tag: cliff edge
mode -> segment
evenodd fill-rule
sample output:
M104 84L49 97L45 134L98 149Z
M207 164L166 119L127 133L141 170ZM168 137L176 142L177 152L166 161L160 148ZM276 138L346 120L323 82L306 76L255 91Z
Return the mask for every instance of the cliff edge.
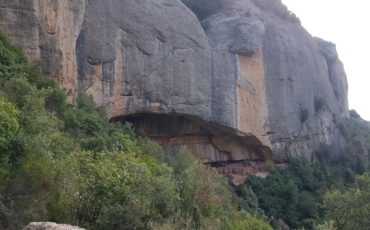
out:
M80 89L93 95L95 102L104 107L112 119L132 122L139 131L167 147L186 146L204 162L219 166L218 161L227 164L235 162L273 160L281 163L293 157L313 160L315 151L323 144L336 146L338 152L344 149L345 142L337 126L340 121L349 115L347 97L347 82L343 66L332 43L311 36L301 25L299 19L278 0L144 0L140 1L128 0L61 0L55 1L33 0L28 1L14 0L0 0L0 28L5 31L14 42L20 46L31 60L42 60L44 73L57 80L67 91L72 102Z

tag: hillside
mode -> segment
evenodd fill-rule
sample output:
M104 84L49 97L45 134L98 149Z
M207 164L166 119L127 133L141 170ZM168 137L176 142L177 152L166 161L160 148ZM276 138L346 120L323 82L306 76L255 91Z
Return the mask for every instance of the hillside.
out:
M30 222L47 220L63 223L76 224L89 229L236 229L232 226L248 226L252 224L266 230L271 229L263 219L247 212L237 210L232 204L232 196L225 178L212 169L205 167L184 149L168 152L163 151L160 147L147 139L136 135L129 124L110 123L103 109L97 107L90 97L83 93L78 95L76 107L68 104L66 94L55 82L41 75L39 67L28 63L20 50L11 45L4 35L0 35L0 229L13 230L21 229Z
M348 110L346 74L333 44L310 35L302 26L298 18L278 0L75 0L44 1L0 0L0 131L0 229L10 230L19 229L34 221L48 221L76 225L88 229L210 229L235 230L302 229L369 229L370 201L369 180L370 125L355 112Z

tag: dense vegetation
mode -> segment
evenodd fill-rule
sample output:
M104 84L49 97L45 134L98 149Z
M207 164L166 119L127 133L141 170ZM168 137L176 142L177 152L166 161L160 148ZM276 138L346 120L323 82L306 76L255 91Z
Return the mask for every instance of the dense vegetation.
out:
M251 225L255 229L272 229L265 221L244 211L237 211L232 202L232 196L226 179L211 169L205 167L184 149L167 153L154 143L135 134L129 125L109 122L102 109L96 107L91 98L83 93L79 95L75 106L70 105L64 92L54 82L43 77L38 66L30 65L19 49L12 46L5 36L0 34L0 229L20 229L31 221L52 221L79 225L89 229L244 229Z
M262 213L269 217L275 229L284 229L289 226L295 228L316 229L370 229L369 221L370 211L369 201L370 193L370 177L366 173L370 171L368 160L369 156L364 155L370 148L370 128L367 123L355 116L353 111L352 116L341 123L341 130L349 145L346 154L336 154L329 146L322 146L321 150L316 153L317 161L313 163L294 161L290 162L290 166L285 169L275 169L271 171L271 176L265 179L254 177L249 178L247 182L237 188L238 199L241 207L251 212Z
M42 76L39 66L29 64L20 50L11 45L5 37L0 34L0 229L20 229L30 221L52 221L79 225L88 229L198 229L267 230L272 229L267 222L272 223L275 229L299 228L323 230L336 229L370 229L370 184L368 156L359 154L370 150L370 127L352 112L352 118L340 123L341 130L351 147L345 155L333 154L331 148L324 146L316 155L318 160L314 163L292 161L287 169L272 169L271 176L265 179L252 177L236 189L236 197L231 193L226 179L211 169L205 167L184 149L168 152L146 139L135 134L129 124L111 123L105 116L103 109L97 107L88 95L80 93L76 101L76 106L70 105L64 92L55 82Z

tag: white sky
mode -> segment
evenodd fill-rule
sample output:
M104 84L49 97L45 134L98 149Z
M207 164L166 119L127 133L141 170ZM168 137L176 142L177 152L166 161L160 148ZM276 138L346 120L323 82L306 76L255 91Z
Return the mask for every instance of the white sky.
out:
M350 109L355 109L365 120L370 120L370 27L370 0L282 0L285 5L300 18L303 26L314 36L320 37L336 44L339 56L343 63L346 71L349 87L349 105Z

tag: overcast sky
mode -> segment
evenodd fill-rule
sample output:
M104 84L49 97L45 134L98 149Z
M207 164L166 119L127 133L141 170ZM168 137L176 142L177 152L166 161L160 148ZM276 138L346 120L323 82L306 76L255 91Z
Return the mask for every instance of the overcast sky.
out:
M349 87L349 105L350 109L355 109L365 120L370 120L370 27L370 0L282 0L286 6L300 18L303 26L313 35L332 42L336 44L339 56L343 63L346 71Z

